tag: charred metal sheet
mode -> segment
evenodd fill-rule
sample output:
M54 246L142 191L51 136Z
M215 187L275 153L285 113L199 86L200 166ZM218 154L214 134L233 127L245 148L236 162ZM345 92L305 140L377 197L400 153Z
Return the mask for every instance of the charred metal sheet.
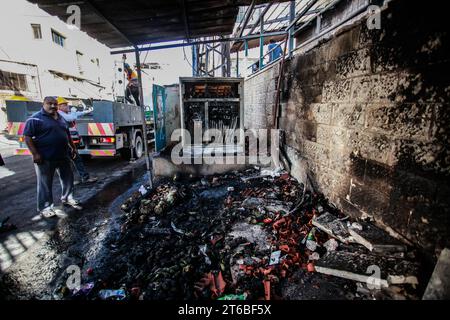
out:
M62 2L55 0L30 0L50 14L57 16L64 21L68 21L71 14L67 9L71 5L78 5L81 11L81 29L109 47L114 48L158 42L179 40L186 39L186 37L194 38L217 35L227 35L232 33L240 6L246 6L251 4L252 0L211 0L207 1L185 0L181 6L179 0L133 1L120 1L90 0L66 1ZM268 1L258 0L257 5Z

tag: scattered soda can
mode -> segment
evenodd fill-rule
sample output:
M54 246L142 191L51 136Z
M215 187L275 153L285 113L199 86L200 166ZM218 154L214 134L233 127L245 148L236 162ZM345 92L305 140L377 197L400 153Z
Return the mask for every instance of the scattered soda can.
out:
M279 263L280 262L281 250L277 250L279 251L275 251L271 253L269 265L275 265Z

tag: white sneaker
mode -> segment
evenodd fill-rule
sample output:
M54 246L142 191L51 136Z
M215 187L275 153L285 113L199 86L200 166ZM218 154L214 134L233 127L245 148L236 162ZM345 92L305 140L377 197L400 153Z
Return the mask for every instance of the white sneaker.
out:
M69 206L77 210L83 210L83 207L74 199L70 199L68 200L62 200L62 204L66 206Z
M40 212L41 216L45 218L51 218L56 216L56 213L53 207L51 206L44 209Z
M62 217L66 217L67 215L67 214L64 210L60 208L54 207L53 210L57 216Z

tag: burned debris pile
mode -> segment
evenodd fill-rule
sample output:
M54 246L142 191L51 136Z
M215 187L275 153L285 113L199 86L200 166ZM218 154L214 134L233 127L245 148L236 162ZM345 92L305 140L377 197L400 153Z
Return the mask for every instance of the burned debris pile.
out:
M256 169L203 178L175 179L161 182L154 190L137 192L122 205L121 229L118 237L110 239L106 245L111 252L105 265L96 267L84 276L82 288L66 293L65 298L98 299L223 299L285 299L284 290L300 273L306 276L320 272L325 274L329 281L340 281L344 278L352 284L353 298L358 298L356 282L371 282L367 270L378 264L382 270L379 286L387 287L391 284L417 284L416 265L404 260L405 247L396 241L391 245L386 239L379 236L374 238L383 240L384 247L371 242L363 231L371 229L370 235L376 234L366 222L352 222L320 194L308 191L287 173L263 174Z

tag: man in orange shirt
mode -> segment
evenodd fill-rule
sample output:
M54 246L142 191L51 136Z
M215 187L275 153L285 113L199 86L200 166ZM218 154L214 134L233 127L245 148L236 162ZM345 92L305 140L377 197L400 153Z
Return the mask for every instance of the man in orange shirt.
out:
M136 104L136 105L140 106L140 102L139 95L140 97L139 88L139 84L137 72L133 70L132 69L128 63L124 62L124 71L127 77L128 83L126 88L125 97L126 101L132 104L133 102L132 98L131 100L131 96L133 97Z

